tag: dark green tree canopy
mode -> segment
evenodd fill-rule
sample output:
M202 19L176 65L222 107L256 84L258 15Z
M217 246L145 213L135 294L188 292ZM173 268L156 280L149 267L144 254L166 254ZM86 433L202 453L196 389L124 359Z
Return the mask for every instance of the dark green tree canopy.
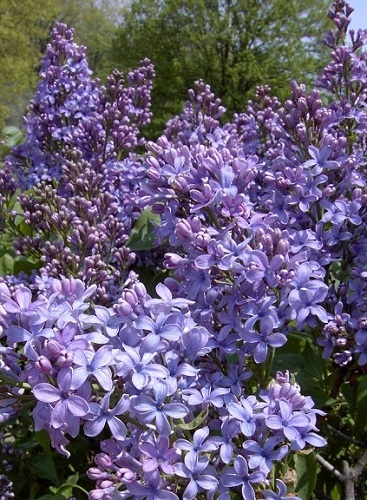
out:
M281 97L288 95L290 78L296 79L304 83L311 83L324 61L325 50L321 42L330 27L326 14L330 5L329 0L224 0L132 0L130 6L125 9L123 21L119 27L113 46L113 54L116 64L125 70L133 67L144 57L149 57L155 65L157 74L153 99L153 107L157 130L166 119L179 111L187 92L195 80L202 78L223 101L229 112L244 109L247 99L253 97L257 85L270 84L274 93Z
M6 123L21 126L24 112L29 99L33 93L38 79L39 62L50 39L50 34L55 21L63 22L74 28L77 42L87 47L89 64L99 76L105 77L113 68L108 58L111 51L110 45L115 31L115 25L123 0L37 0L28 0L16 1L0 0L0 58L1 62L0 81L0 131Z

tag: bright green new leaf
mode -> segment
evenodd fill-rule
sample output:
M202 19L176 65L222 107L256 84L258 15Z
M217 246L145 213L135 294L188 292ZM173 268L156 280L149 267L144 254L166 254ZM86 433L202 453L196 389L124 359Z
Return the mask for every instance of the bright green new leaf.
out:
M160 221L159 215L153 214L149 206L141 215L135 224L133 229L132 229L130 237L126 244L132 251L147 250L154 248L155 237L154 228L154 224L159 225Z
M0 276L12 275L14 272L14 259L9 253L2 255L0 258Z
M205 408L195 419L188 423L181 423L176 426L177 429L188 430L192 430L197 428L206 420L208 412Z

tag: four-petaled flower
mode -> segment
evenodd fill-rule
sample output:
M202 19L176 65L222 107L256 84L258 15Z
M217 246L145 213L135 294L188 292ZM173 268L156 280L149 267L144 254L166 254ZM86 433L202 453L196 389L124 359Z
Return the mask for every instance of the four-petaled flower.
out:
M54 386L48 383L39 383L33 388L33 392L38 401L49 404L51 408L50 424L55 428L59 428L65 425L73 416L78 417L85 417L90 409L88 402L80 396L76 395L71 389L72 374L72 370L69 366L61 369L57 377L57 387Z
M233 468L229 468L222 474L221 479L222 484L227 487L231 487L242 486L242 493L243 499L250 500L255 500L255 493L251 483L259 483L265 480L266 475L261 471L255 471L250 473L248 469L248 465L246 459L240 455L235 458Z
M178 418L184 418L189 412L188 408L183 404L178 402L166 403L165 401L168 394L168 389L166 384L157 382L153 387L154 400L152 397L142 395L138 396L132 400L132 407L136 412L139 419L146 423L152 422L154 419L157 432L163 436L169 436L172 432L170 424L167 417Z
M284 434L284 436L292 442L296 440L300 434L300 430L310 424L310 418L305 414L298 411L293 411L292 405L286 400L280 398L279 403L279 414L269 415L266 420L267 427L273 430L280 431Z
M130 403L128 396L121 397L113 409L109 409L111 395L113 394L113 391L109 391L102 399L100 404L94 402L90 403L90 409L94 418L84 424L84 431L85 435L93 437L101 433L106 423L115 439L122 440L126 437L126 425L116 416L123 414L129 409Z

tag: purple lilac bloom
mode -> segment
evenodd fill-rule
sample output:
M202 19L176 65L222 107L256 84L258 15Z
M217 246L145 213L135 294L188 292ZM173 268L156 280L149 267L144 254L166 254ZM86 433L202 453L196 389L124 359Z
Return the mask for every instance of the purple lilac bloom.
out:
M246 437L250 437L254 435L256 430L256 422L262 417L261 413L254 412L254 407L251 401L247 398L241 397L239 402L242 404L234 403L230 403L227 408L230 414L239 422L241 431Z
M292 496L287 494L287 488L285 484L279 479L276 479L277 493L267 489L263 491L262 492L262 493L264 500L297 500L299 497Z
M217 487L219 483L214 469L208 466L209 460L203 457L199 458L195 455L186 454L184 462L175 464L175 473L180 477L185 478L190 480L185 489L182 498L185 500L192 500L196 498L199 492L203 491L214 491Z
M157 383L153 387L153 397L142 395L138 396L132 400L132 406L140 420L145 423L151 423L154 419L157 432L163 436L169 436L172 431L170 424L167 417L178 418L184 418L189 412L188 408L183 404L178 402L164 403L168 395L168 387L163 383Z
M88 436L96 436L101 433L107 422L107 424L113 436L117 439L124 439L126 435L126 425L117 417L129 410L130 402L128 397L121 397L114 408L110 410L110 399L114 391L110 391L102 398L101 403L90 403L90 409L92 416L91 420L86 422L84 425L84 433Z
M301 429L309 425L310 421L307 415L298 411L293 411L292 405L287 400L279 399L279 414L269 415L266 419L266 426L273 430L282 432L286 438L292 442L298 439Z
M125 78L116 70L103 86L91 77L84 50L74 43L72 30L58 23L42 64L41 81L26 120L27 140L8 156L6 173L0 177L0 222L14 216L7 199L15 194L15 179L8 179L12 172L26 192L19 193L23 221L32 231L32 237L22 235L13 245L19 254L36 256L43 266L40 277L8 276L0 285L0 371L16 388L5 387L0 404L0 418L8 423L13 415L19 418L23 395L33 391L34 429L48 431L53 448L67 456L67 445L82 433L98 441L102 432L108 436L88 473L96 483L90 498L194 499L200 497L227 499L241 490L243 498L288 499L285 484L277 480L278 493L265 489L276 462L304 448L326 445L316 426L316 417L323 416L288 373L277 373L273 381L261 379L268 352L283 346L294 329L313 337L326 359L331 358L348 380L354 380L367 361L366 307L367 223L365 186L367 55L361 48L366 34L353 34L350 47L343 44L350 11L343 1L337 1L330 14L337 26L325 39L333 54L317 84L329 93L329 104L323 105L323 93L292 80L289 99L282 104L266 86L257 88L255 100L223 127L219 121L225 110L205 83L197 81L181 116L169 121L163 136L146 144L146 153L140 155L140 128L150 120L150 98L153 69L148 60ZM133 251L135 223L144 209L153 216L152 230L156 239L151 249ZM133 263L146 275L144 266L164 268L165 278L152 298L130 267Z
M178 500L179 498L176 494L168 490L166 485L164 481L162 481L160 475L155 471L145 475L145 483L144 485L140 483L133 481L127 484L128 491L133 494L134 498L143 498L147 500Z
M110 346L102 346L97 352L77 349L74 352L73 361L77 367L73 370L71 386L74 390L80 387L90 376L94 376L105 391L111 391L112 387L112 373L108 365L112 364L112 350Z
M68 367L61 369L57 377L57 387L47 383L39 383L33 388L33 392L38 401L50 405L50 422L53 427L57 429L66 424L71 426L73 417L85 417L90 410L88 402L84 399L71 391L72 373L72 369Z
M199 459L201 453L203 453L215 450L218 448L218 443L215 438L208 437L210 432L208 427L204 427L195 431L192 438L192 442L182 438L178 439L174 442L174 447L178 449L187 451L187 455L189 455L195 458Z
M159 468L166 474L174 474L174 468L173 463L177 461L180 457L180 455L175 448L170 448L169 438L164 436L160 436L152 442L145 441L140 445L140 449L145 456L142 468L146 472L151 472Z
M242 497L247 500L255 500L255 492L251 484L263 482L266 476L262 471L256 471L249 473L248 466L245 458L239 455L235 458L233 467L225 470L221 477L221 483L225 486L230 488L232 487L241 486Z
M239 432L240 428L238 421L230 418L225 418L221 426L221 432L222 436L217 438L216 440L220 445L220 456L222 461L226 464L230 463L232 459L234 451L235 445L235 439Z
M253 440L248 440L243 443L243 447L248 458L248 464L251 469L255 469L258 468L266 474L272 469L272 461L276 461L280 460L286 456L288 452L288 446L285 445L278 447L279 443L279 439L276 435L265 440L262 446L257 442Z

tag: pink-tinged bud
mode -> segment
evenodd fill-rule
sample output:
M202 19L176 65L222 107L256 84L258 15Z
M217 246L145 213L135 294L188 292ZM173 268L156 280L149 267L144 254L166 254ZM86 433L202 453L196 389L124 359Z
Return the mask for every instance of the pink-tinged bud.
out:
M210 241L210 237L209 235L204 233L205 232L200 232L202 233L197 234L195 238L195 241L198 246L205 249Z
M322 109L323 105L321 99L317 99L312 103L311 110L312 114L315 115Z
M49 359L45 356L41 355L35 363L35 366L37 370L41 373L42 373L50 375L52 374L52 365Z
M124 290L122 294L122 296L123 300L124 300L133 307L138 303L138 298L134 290L128 289L130 290Z
M104 453L100 453L96 455L95 460L96 464L101 468L106 469L104 468L108 468L112 465L112 461L111 458L108 454Z
M305 97L300 97L297 101L298 107L301 112L304 116L306 116L309 110L307 101Z
M51 339L52 340L46 340L45 345L46 351L50 353L51 355L55 357L59 357L64 349L65 348L56 341Z
M110 477L109 473L102 471L99 469L95 467L91 467L93 468L88 469L87 474L89 478L96 481L99 480L105 480L110 478Z
M120 481L124 483L129 483L135 480L136 477L134 472L129 469L125 468L120 468L117 472L116 470L116 475L119 480Z
M161 177L160 171L159 171L154 168L148 168L146 171L146 176L150 179L156 181L158 181Z
M115 483L111 480L105 479L107 480L103 480L99 483L99 487L103 489L106 489L112 487L114 484Z
M325 198L326 197L330 197L334 195L336 191L336 188L334 186L330 185L329 185L325 187L322 192L322 196Z
M295 388L294 386L293 386L289 383L285 383L282 387L281 392L281 396L289 400L298 392Z
M184 261L184 259L178 255L176 254L171 253L167 253L166 255L165 253L164 264L165 268L172 270L174 270L179 269L182 265Z
M289 250L289 243L287 240L281 239L280 239L277 246L277 253L281 254L282 255L287 255L287 254Z
M178 237L185 240L190 239L191 239L192 235L192 230L190 224L185 220L181 220L177 223L175 231Z
M92 500L104 500L102 499L106 498L106 491L103 489L100 489L96 490L91 490L89 493L89 499Z
M83 282L79 279L69 278L70 279L66 279L62 280L61 284L65 295L68 296L80 293L81 295L83 292L85 287L84 286Z
M144 284L139 282L140 283L135 283L132 287L136 294L139 299L146 297L147 293L146 286L145 288Z
M167 149L171 147L170 143L166 136L162 135L156 141L158 146L163 149Z
M275 181L275 178L273 173L271 172L266 172L263 179L264 181L264 183L269 184Z
M270 387L270 395L271 399L278 400L280 397L281 390L281 386L279 384L275 384Z
M120 300L114 307L114 309L119 316L123 316L128 317L132 316L133 310L131 306L128 302Z
M56 363L58 366L62 368L67 367L72 365L74 356L72 351L71 351L67 353L66 351L60 355L56 362Z
M231 157L231 154L229 150L230 149L224 148L221 150L221 154L224 162L229 162Z
M276 374L276 379L279 384L281 384L288 383L290 380L290 375L287 369L286 372L282 373L284 372L278 371Z
M152 156L148 156L146 160L146 162L149 167L149 169L154 169L157 171L161 170L160 169L160 165L159 162L156 158Z
M160 203L154 203L152 207L152 212L153 214L162 215L164 213L164 209L165 209L164 205Z
M177 177L170 182L170 186L176 190L183 191L181 192L186 192L189 190L187 181L186 180L184 177L180 176L181 177Z

